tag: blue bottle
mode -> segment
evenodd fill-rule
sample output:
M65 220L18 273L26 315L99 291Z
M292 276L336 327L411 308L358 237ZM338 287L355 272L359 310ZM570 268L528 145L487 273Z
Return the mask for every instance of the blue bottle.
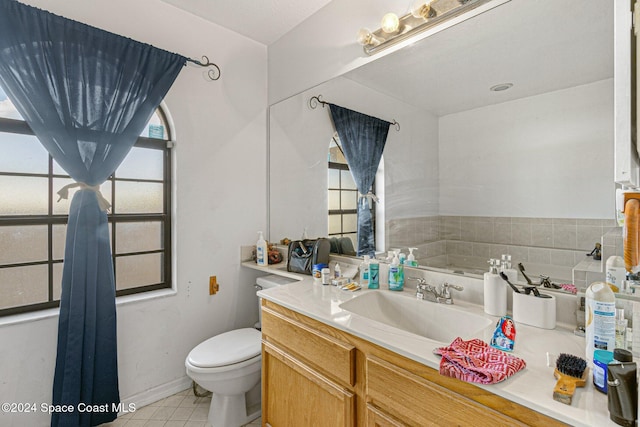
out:
M379 287L379 264L375 258L370 261L369 268L369 283L368 288L371 289L378 289Z

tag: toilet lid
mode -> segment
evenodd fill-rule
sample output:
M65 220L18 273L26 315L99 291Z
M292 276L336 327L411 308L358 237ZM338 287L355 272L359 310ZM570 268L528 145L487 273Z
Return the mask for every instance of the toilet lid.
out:
M191 365L204 368L211 367L219 367L237 363L253 358L260 354L261 350L261 333L257 330L250 327L226 332L208 339L197 346L189 353L188 360Z

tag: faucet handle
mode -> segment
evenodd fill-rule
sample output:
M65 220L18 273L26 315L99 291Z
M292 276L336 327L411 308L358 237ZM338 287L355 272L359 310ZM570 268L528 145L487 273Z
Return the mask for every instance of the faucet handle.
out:
M424 293L428 290L429 286L424 278L409 277L411 278L409 279L415 280L418 282L416 286L416 298L420 300L424 300L426 298Z
M448 304L452 304L452 300L451 296L450 289L454 289L455 290L460 291L464 290L464 287L459 285L451 284L447 282L445 282L442 286L442 297L447 301L444 301Z
M409 277L409 279L414 280L416 280L418 283L418 285L427 285L427 283L426 279L419 277Z
M460 285L451 284L447 282L446 282L441 286L443 286L443 290L445 290L445 291L451 288L452 289L459 291L465 290L464 289L464 287Z

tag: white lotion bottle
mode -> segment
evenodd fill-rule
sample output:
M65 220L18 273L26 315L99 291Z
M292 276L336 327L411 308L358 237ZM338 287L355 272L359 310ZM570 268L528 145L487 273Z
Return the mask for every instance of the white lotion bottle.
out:
M370 256L368 255L364 255L363 257L363 261L360 266L360 269L359 274L360 272L359 282L362 287L368 287L369 285L370 263Z
M263 236L263 231L258 231L259 237L256 246L256 259L257 265L262 266L267 266L268 264L267 243Z
M501 317L507 315L507 289L505 281L499 276L498 271L500 264L500 260L496 259L489 259L490 268L489 272L484 273L484 312L490 315Z
M623 283L626 279L626 271L624 259L620 256L610 256L606 262L606 283L611 287L614 292L619 292L623 287Z
M589 365L593 367L593 362L594 350L598 349L613 352L615 345L615 326L616 320L615 295L610 286L604 282L593 282L587 289L585 293L585 313L586 345L586 358Z

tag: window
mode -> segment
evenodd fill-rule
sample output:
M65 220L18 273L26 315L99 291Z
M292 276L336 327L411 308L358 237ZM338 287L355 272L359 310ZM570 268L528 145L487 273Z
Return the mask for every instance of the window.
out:
M329 148L328 171L328 233L330 237L347 237L351 239L353 243L353 247L357 249L357 212L358 190L352 176L340 145L339 138L337 132L332 139ZM372 210L372 218L375 233L375 210ZM375 192L375 180L371 190Z
M67 219L71 197L76 189L71 189L69 200L58 201L57 190L73 181L49 155L0 87L0 179L0 316L51 308L59 305ZM117 296L171 287L171 167L171 150L168 146L169 135L163 110L158 109L126 158L116 171L101 187L101 192L112 205L112 211L108 214Z

